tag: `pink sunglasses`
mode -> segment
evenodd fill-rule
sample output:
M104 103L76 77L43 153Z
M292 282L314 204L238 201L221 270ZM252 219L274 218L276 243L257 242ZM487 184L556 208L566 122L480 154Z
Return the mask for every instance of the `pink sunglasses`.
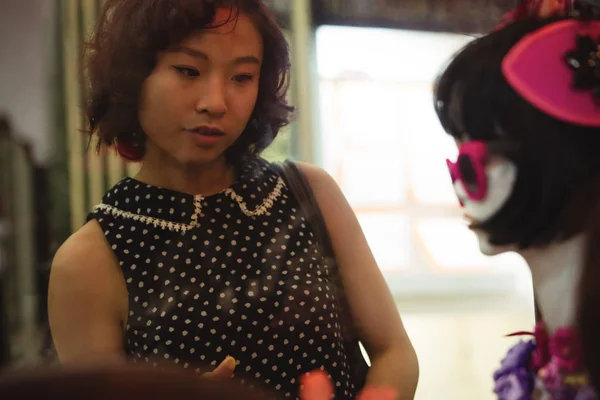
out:
M453 183L457 181L461 182L469 198L474 201L481 201L486 197L488 188L488 183L485 169L486 163L490 153L504 153L508 151L514 150L515 147L513 143L500 142L469 141L462 144L459 148L459 152L456 162L446 160L447 164Z

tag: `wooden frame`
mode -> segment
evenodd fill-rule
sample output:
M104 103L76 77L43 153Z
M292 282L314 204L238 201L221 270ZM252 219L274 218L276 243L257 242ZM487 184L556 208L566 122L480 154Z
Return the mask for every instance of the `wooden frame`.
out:
M341 25L419 30L441 32L482 33L490 31L499 21L502 15L516 6L516 0L481 0L477 1L465 0L319 0L313 0L313 18L316 26L323 25Z

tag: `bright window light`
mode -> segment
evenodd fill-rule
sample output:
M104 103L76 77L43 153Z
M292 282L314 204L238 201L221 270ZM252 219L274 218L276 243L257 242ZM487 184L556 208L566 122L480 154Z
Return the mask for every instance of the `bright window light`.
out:
M480 254L475 236L465 228L444 160L457 154L453 139L442 130L433 107L433 85L438 74L455 53L474 38L464 35L383 29L324 26L317 30L317 64L319 80L320 134L324 166L336 179L356 212L380 267L385 273L484 274L504 268L511 271L526 271L520 258L512 255L489 258Z

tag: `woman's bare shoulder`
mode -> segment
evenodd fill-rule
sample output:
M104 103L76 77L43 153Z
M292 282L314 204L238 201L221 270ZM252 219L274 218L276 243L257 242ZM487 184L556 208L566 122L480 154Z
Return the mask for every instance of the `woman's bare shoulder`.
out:
M71 270L85 268L88 272L92 272L95 266L104 266L116 263L113 253L104 236L103 230L96 220L91 220L74 233L60 246L55 255L52 265L52 269Z
M111 359L121 355L122 335L121 327L126 318L127 310L127 291L119 265L109 245L99 224L95 221L90 221L66 240L56 253L51 268L48 297L48 308L50 325L57 353L62 362Z
M99 295L112 297L125 290L122 273L118 262L109 244L105 239L103 230L97 221L91 220L68 238L57 251L52 262L50 277L50 296L57 296L64 294L76 294L82 298L88 295Z

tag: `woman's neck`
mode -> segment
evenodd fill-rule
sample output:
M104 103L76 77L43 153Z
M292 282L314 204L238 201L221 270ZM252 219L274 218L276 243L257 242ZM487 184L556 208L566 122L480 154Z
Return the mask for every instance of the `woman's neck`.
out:
M537 303L549 333L554 333L557 328L572 326L575 318L577 293L582 268L585 239L585 235L578 235L566 241L549 245L543 248L531 249L520 252L530 268L532 274L533 286Z
M189 164L185 165L166 161L157 162L151 159L145 159L142 163L141 167L135 178L140 181L151 185L165 188L176 191L194 195L199 194L207 196L217 193L230 186L236 181L236 173L235 168L227 163L224 157L220 157L212 162L205 164Z

